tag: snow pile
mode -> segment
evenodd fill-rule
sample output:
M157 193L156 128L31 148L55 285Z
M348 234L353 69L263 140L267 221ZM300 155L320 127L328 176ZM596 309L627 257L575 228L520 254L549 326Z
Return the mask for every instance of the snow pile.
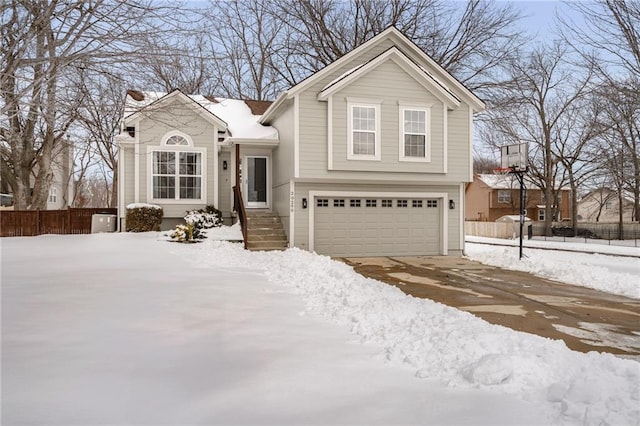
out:
M518 260L519 254L518 248L512 247L503 247L471 243L467 242L465 252L469 258L485 264L512 270L516 270L528 272L538 276L633 298L640 299L640 287L639 283L640 269L640 259L610 256L602 254L593 254L544 250L526 249L522 260ZM634 248L626 248L618 247L630 253Z
M158 205L146 203L131 203L126 206L126 209L147 208L154 209L162 209L162 207Z
M381 354L388 362L404 364L413 368L417 377L436 379L455 387L470 387L498 390L539 406L554 423L571 424L637 424L640 419L640 363L621 359L609 354L592 353L586 354L571 351L561 342L535 336L492 325L470 314L429 300L412 298L396 288L358 275L348 266L325 257L294 249L283 252L246 252L240 246L222 242L208 241L196 247L185 247L181 253L202 267L241 268L263 269L270 282L281 285L302 297L309 311L345 326L364 343L374 344L381 348Z

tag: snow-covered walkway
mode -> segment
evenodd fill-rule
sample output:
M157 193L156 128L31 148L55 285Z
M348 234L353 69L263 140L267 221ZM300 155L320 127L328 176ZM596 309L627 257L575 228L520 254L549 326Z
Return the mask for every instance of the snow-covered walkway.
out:
M348 266L298 250L270 253L250 253L231 243L215 241L186 245L164 242L159 234L109 234L2 239L2 424L247 424L602 424L637 424L640 420L640 363L603 354L581 354L570 351L561 343L493 326L469 314L426 300L414 299L389 286L358 276Z

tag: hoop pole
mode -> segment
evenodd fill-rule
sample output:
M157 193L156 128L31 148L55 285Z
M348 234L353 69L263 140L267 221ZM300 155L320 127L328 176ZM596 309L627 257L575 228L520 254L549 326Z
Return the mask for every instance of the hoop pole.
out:
M521 260L523 256L523 234L525 217L524 194L524 174L521 172L514 172L520 184L520 227L519 250L519 260Z

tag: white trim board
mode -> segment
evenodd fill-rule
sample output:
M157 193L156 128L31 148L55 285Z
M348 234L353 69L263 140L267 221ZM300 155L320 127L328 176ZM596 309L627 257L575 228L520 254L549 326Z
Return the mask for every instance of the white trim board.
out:
M373 192L369 191L365 192L357 191L309 191L308 207L309 209L308 236L308 250L314 252L315 224L315 201L316 197L346 197L395 198L427 198L440 200L441 217L440 224L441 234L440 255L448 255L448 216L449 194L441 192Z

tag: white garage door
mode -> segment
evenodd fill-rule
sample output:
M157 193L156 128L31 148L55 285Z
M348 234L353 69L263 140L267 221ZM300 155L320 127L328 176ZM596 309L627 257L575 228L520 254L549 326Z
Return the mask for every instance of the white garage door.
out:
M384 256L435 255L440 254L441 240L440 219L441 199L393 198L365 198L317 197L314 201L314 249L317 253L335 256Z

